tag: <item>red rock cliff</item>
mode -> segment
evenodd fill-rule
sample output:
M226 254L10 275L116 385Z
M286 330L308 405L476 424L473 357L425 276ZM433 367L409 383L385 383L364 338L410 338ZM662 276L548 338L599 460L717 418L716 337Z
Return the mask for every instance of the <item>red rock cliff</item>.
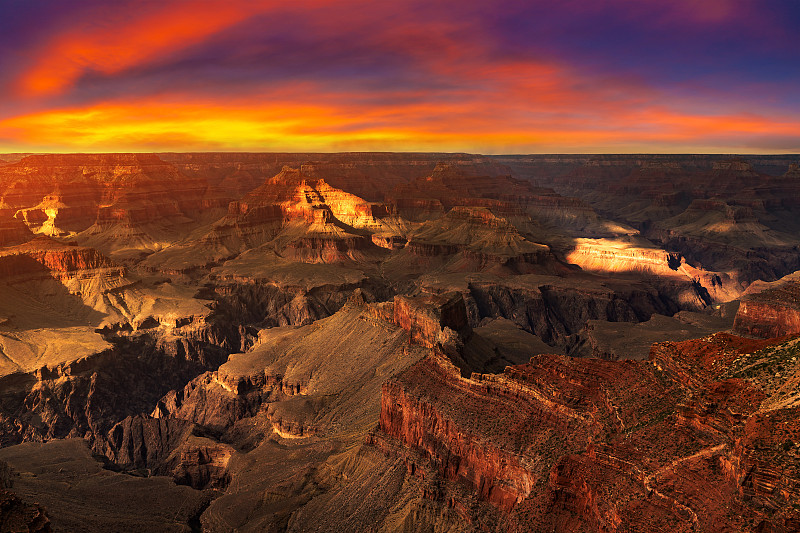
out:
M27 243L5 249L0 254L0 276L4 277L13 276L22 276L45 272L56 276L94 269L117 269L121 275L122 269L96 250L92 248L63 244L46 237L38 237Z
M467 333L470 328L468 322L465 303L460 293L449 293L442 295L434 295L430 294L417 297L396 296L394 301L393 322L409 332L414 342L432 348L444 343L448 337L445 328L449 328L453 333Z
M734 325L735 330L742 333L766 338L790 335L800 335L800 280L789 279L775 283L763 292L747 295L742 300L736 315Z
M475 375L464 379L442 354L434 354L384 385L379 430L368 440L390 453L399 453L381 439L395 439L410 448L406 459L411 472L437 471L443 482L462 484L500 510L510 531L735 531L744 530L795 531L800 515L793 505L800 504L797 450L800 435L794 411L768 395L772 389L791 394L781 383L795 378L780 378L773 384L754 378L745 363L751 359L763 368L765 354L785 366L788 346L721 334L701 339L654 345L651 362L615 362L576 359L555 355L537 355L530 364L506 368L503 375ZM764 380L775 380L769 368L764 368ZM479 526L483 518L465 511Z

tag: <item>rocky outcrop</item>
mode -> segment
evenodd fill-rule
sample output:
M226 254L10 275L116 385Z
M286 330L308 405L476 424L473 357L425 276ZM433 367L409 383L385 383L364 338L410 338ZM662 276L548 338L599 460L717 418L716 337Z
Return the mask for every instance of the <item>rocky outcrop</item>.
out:
M59 324L70 326L88 326L87 319L97 326L103 314L117 314L118 308L112 303L114 291L123 291L134 283L128 276L127 270L93 248L78 246L74 242L65 244L44 236L38 236L28 242L0 249L0 278L3 282L3 294L7 311L13 316L9 325L12 329L34 330Z
M508 319L552 345L567 345L571 342L570 337L584 329L589 320L638 322L647 320L655 313L671 315L678 310L678 306L660 295L657 290L646 286L607 280L603 283L594 283L585 280L581 283L572 283L556 276L518 276L512 281L477 279L470 281L463 292L471 325L475 327L485 317L502 317Z
M563 400L557 392L544 385L548 380L543 376L534 382L527 368L508 367L503 376L480 375L464 378L442 355L433 355L384 386L380 426L380 432L424 453L444 479L468 484L480 496L508 514L531 496L550 466L553 457L543 455L544 449L531 449L531 442L543 442L561 435L571 442L560 441L561 454L572 448L585 447L597 430L596 423L581 402L571 405L570 398L577 403L582 384L568 386L573 391ZM536 368L540 368L549 376L563 374L571 366L561 364L559 356L539 356ZM589 397L583 402L593 402Z
M762 337L781 337L787 335L800 335L800 312L794 302L776 302L748 300L741 302L736 318L735 329L740 333Z
M769 528L776 531L790 531L800 516L794 506L798 500L796 447L797 427L791 422L795 408L779 408L764 414L766 395L763 383L740 379L742 361L767 349L783 354L787 347L718 333L704 339L655 345L649 362L609 362L544 355L533 357L530 364L506 368L502 375L473 375L466 379L444 356L433 354L384 385L380 425L367 441L390 455L405 454L390 444L398 441L411 449L404 456L410 472L434 470L444 483L461 483L503 513L508 530L635 531L645 530L682 531L716 529ZM486 516L464 511L478 528ZM470 508L465 499L450 505Z
M86 357L51 367L45 366L29 374L16 373L3 377L2 406L0 413L0 443L7 445L25 441L38 441L69 437L85 437L91 440L100 439L119 421L128 416L150 411L157 400L170 390L180 388L195 376L209 368L215 368L225 361L228 352L220 347L197 341L188 341L193 349L187 352L172 354L166 353L157 346L158 340L147 334L133 337L119 337L112 340L112 347Z
M312 224L318 216L314 212L323 208L334 218L346 225L358 228L378 226L377 219L388 215L386 207L381 204L368 202L355 195L332 186L323 179L309 176L305 168L293 168L286 165L280 172L249 193L235 204L234 214L243 215L254 209L271 209L278 205L286 220L303 219Z
M96 185L87 180L66 185L56 182L53 191L42 198L38 204L18 210L14 216L25 224L37 233L53 236L67 235L71 232L78 232L84 230L96 221L101 192Z
M423 450L437 466L441 476L449 480L465 482L483 499L487 500L507 512L530 494L534 484L534 479L515 454L482 442L449 419L447 411L442 412L438 406L404 389L401 381L391 381L384 384L380 424L380 428L385 434L419 450ZM439 356L439 360L429 359L421 363L434 379L462 384L468 387L469 383L460 381L460 372ZM413 380L420 368L416 367L403 377ZM419 386L430 385L430 381L422 381ZM368 442L379 443L379 439Z
M13 471L6 462L0 460L0 531L17 532L48 533L52 530L46 513L40 506L27 504L7 489L13 488Z
M142 415L127 418L114 426L103 441L94 446L118 467L125 471L144 471L151 475L164 475L172 477L178 483L201 489L211 487L224 487L229 480L226 472L228 463L234 451L232 447L201 435L202 431L194 424L185 420L173 418L153 418Z
M325 206L332 216L346 225L356 228L375 228L380 226L378 219L385 218L388 214L387 208L383 204L367 202L355 195L329 185L324 179L319 179L312 188L307 184L298 191L302 198L306 198L312 208L318 208Z
M59 228L69 231L83 231L95 223L125 222L131 224L139 224L172 217L191 217L195 210L222 207L230 200L212 189L205 180L189 178L154 154L50 154L29 156L16 163L4 166L0 175L0 184L4 190L2 197L7 204L21 210L19 215L34 228L50 232ZM177 196L172 193L179 189L182 193Z
M285 239L280 236L281 256L296 262L331 264L352 261L362 261L366 255L375 250L375 246L370 238L366 235L360 234L349 228L342 226L330 213L327 209L319 209L314 212L314 221L306 227L291 228L286 232ZM294 232L290 229L300 229Z
M193 429L185 424L162 424L136 415L150 412L158 400L170 390L179 390L196 376L225 362L230 351L246 349L252 338L247 329L217 323L215 317L186 317L160 325L151 315L152 324L142 323L134 333L129 327L104 331L106 342L99 343L95 351L54 359L48 352L71 349L70 345L60 339L61 331L52 333L35 369L23 368L0 378L0 445L11 445L26 441L42 441L77 437L87 439L97 452L108 457L117 467L129 470L149 469L200 486L222 482L225 470L214 461L204 461L209 455L217 457L215 443L205 444L199 437L191 439L193 448L181 448L187 453L198 453L203 462L193 466L170 456L175 443L182 443ZM87 350L86 341L79 337L75 350Z
M384 227L382 219L389 215L384 205L368 202L350 193L333 187L321 179L312 179L300 169L286 166L277 174L239 200L229 203L227 214L211 226L210 230L199 238L191 238L148 259L145 264L149 269L160 270L166 268L179 274L185 274L197 269L212 266L233 258L245 251L267 244L281 257L294 261L309 263L332 263L363 260L365 256L378 250L371 237L373 232L394 233L395 227Z
M741 497L753 501L755 505L764 509L780 509L772 520L774 531L789 531L800 527L800 515L796 510L796 505L800 497L798 446L799 436L796 421L798 408L763 413L757 413L748 420L743 437L737 441L732 452L723 464L727 475L737 486ZM785 512L786 506L794 506L794 512Z
M667 252L651 246L647 246L642 243L600 239L577 239L574 248L566 257L569 263L579 265L582 269L591 271L624 273L629 272L638 272L669 277L674 276L681 266L682 260L680 254Z
M795 275L791 275L771 284L767 284L765 290L748 294L743 297L736 316L734 326L735 330L741 333L765 338L800 335L800 282Z
M460 293L448 293L441 295L424 295L416 298L399 296L395 297L394 302L393 319L395 324L408 331L412 341L420 344L429 348L440 347L456 340L451 338L459 334L464 335L468 334L470 330L464 301Z
M791 163L786 173L782 177L788 180L795 180L800 179L800 164L796 163Z
M709 271L689 265L680 253L666 251L655 247L652 243L640 237L619 239L576 239L571 251L566 254L566 262L580 266L583 270L592 271L600 274L643 279L657 288L660 293L679 305L683 310L699 310L718 303L726 302L739 297L747 286L748 282L738 276L736 271L720 272Z
M408 241L406 238L400 235L384 234L373 234L371 238L373 244L391 250L396 250L404 248Z
M193 428L192 424L182 420L154 418L141 415L129 417L114 425L109 432L104 442L95 448L103 447L104 455L121 468L128 470L140 468L150 468L164 463L168 453L179 445Z
M460 254L451 268L462 270L486 270L494 268L505 268L515 272L523 272L537 270L558 270L558 263L547 246L529 241L507 220L496 216L487 208L458 206L453 208L442 217L424 223L412 233L406 246L410 253L422 258L446 257Z
M263 374L244 380L247 384L231 379L221 378L219 372L202 374L193 380L180 390L171 391L158 401L153 416L159 419L173 419L187 420L220 433L233 426L237 421L254 416L269 396L270 391L277 389L279 395L283 390L282 376L267 376Z
M221 321L230 320L235 323L250 324L266 327L308 324L316 320L330 316L340 309L355 290L360 290L368 301L386 298L386 289L362 276L347 280L334 279L329 283L293 284L284 284L278 281L262 280L217 278L211 293L215 299L215 312Z
M2 247L19 244L27 241L34 237L23 221L15 217L14 209L4 209L0 203L0 247Z
M440 347L458 341L458 334L465 335L469 333L470 327L467 318L467 310L460 293L450 293L441 295L426 295L414 298L402 296L396 296L394 300L394 311L393 315L394 323L409 332L412 341L428 348Z
M24 503L11 492L4 490L0 490L0 530L12 532L48 533L52 531L49 519L46 513L41 507Z
M46 237L38 237L24 244L8 248L0 252L0 277L6 278L30 275L35 276L37 272L45 272L57 278L74 276L84 271L104 269L108 275L122 276L124 272L123 268L117 266L111 261L96 250L91 248L63 244Z

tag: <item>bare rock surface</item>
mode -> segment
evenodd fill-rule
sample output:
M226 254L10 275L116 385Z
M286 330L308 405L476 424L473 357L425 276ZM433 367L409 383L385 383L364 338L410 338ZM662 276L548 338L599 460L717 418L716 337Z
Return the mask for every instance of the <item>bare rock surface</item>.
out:
M796 431L787 422L794 414L795 404L788 400L774 402L796 378L783 372L775 379L763 372L758 382L747 363L758 360L758 368L782 364L796 351L793 343L753 341L722 333L696 340L654 344L649 362L616 362L577 360L555 355L535 356L529 364L507 368L503 374L462 376L446 358L433 354L384 385L380 427L370 441L389 456L404 456L410 470L426 477L432 469L442 479L471 487L471 493L497 509L499 515L486 514L467 500L454 504L481 526L515 530L630 531L739 530L750 526L789 532L798 525L796 475ZM399 451L390 441L402 441L412 452Z
M763 337L775 337L800 334L800 277L795 273L771 283L756 283L748 289L748 293L743 298L735 319L735 329L741 333Z
M54 531L88 532L103 531L135 532L146 531L191 532L190 523L206 506L211 495L188 487L175 485L170 479L161 477L134 477L106 470L92 455L85 442L79 438L42 444L31 443L0 449L0 457L12 466L19 476L14 479L14 493L28 500L40 502L48 511Z
M11 155L0 167L0 503L12 527L80 531L705 531L797 531L797 423L798 394L796 278L800 226L797 171L789 157L647 155L481 156L465 154L125 154Z

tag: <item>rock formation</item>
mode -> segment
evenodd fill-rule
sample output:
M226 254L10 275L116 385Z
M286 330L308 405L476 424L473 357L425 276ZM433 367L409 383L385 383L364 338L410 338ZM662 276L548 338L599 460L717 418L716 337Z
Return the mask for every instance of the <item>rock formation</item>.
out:
M734 328L741 333L765 338L800 335L800 282L795 275L789 275L775 282L753 286L743 298L735 319Z
M792 161L785 158L750 156L746 159L717 156L594 156L575 163L573 169L557 175L538 174L538 183L579 197L608 216L639 229L643 235L668 252L681 254L689 266L726 278L722 294L714 297L713 277L701 283L717 302L736 298L754 281L762 279L771 281L797 270L797 201L800 183L784 174Z
M455 207L439 218L422 224L410 234L405 248L423 264L440 259L450 262L447 269L460 271L469 270L499 270L520 273L539 271L553 271L559 269L558 260L551 254L548 246L527 240L508 220L496 216L486 208L466 207Z
M190 226L200 212L223 208L231 200L204 180L190 178L182 174L173 166L150 154L66 154L62 155L32 155L12 164L3 166L0 172L1 203L17 210L15 216L26 223L32 231L55 236L74 234L79 241L102 249L108 254L126 258L141 252L147 253L158 249L164 241L175 238L174 225ZM173 194L180 189L181 195Z
M799 183L791 158L651 155L477 156L465 154L218 154L15 155L0 167L0 514L16 527L64 530L325 531L794 531L798 529L797 414L800 398L797 289Z
M426 295L415 298L404 297L400 296L395 297L392 317L395 324L409 332L410 340L429 348L433 348L442 344L447 344L447 335L465 334L470 329L463 299L459 293L451 293L442 295Z
M607 362L546 355L534 357L528 365L507 368L503 375L476 375L465 379L442 355L431 355L384 386L380 427L368 441L390 453L404 453L384 443L396 439L412 449L410 472L432 469L445 481L467 484L480 499L487 501L501 513L500 521L510 530L561 530L584 531L738 529L748 524L788 531L798 524L796 470L794 434L780 424L793 414L794 407L773 408L771 417L757 409L769 401L760 385L739 378L741 361L760 350L776 350L775 345L719 334L701 340L654 345L649 362ZM788 444L777 453L753 445L755 439ZM763 464L765 451L773 462Z
M133 476L107 470L91 453L85 442L79 439L55 440L45 444L31 443L0 449L0 456L18 472L12 489L14 493L27 500L40 502L46 509L54 531L187 531L207 506L213 494L176 485L165 477ZM8 531L39 531L33 527L29 529L11 529ZM51 531L47 525L41 531Z
M0 203L0 247L4 247L21 243L31 239L33 235L22 220L14 217L15 211L13 208L3 208Z
M13 472L6 462L0 461L0 530L5 531L23 531L35 533L48 533L52 530L46 512L37 505L29 505L24 503L12 493L6 490L13 487Z

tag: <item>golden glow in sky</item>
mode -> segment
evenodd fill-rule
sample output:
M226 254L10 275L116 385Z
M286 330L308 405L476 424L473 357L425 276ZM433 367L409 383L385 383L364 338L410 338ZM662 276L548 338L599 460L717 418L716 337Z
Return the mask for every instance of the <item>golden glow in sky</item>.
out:
M684 2L578 1L555 6L541 1L461 2L392 2L306 0L291 4L268 1L171 1L74 2L68 8L54 1L47 11L21 2L5 9L0 49L6 68L0 88L0 151L193 151L216 150L273 151L464 151L488 153L567 152L800 152L800 113L797 106L797 32L789 33L789 23L797 10L786 4L786 13L764 13L755 2L713 1L702 9ZM735 34L745 24L749 32Z

